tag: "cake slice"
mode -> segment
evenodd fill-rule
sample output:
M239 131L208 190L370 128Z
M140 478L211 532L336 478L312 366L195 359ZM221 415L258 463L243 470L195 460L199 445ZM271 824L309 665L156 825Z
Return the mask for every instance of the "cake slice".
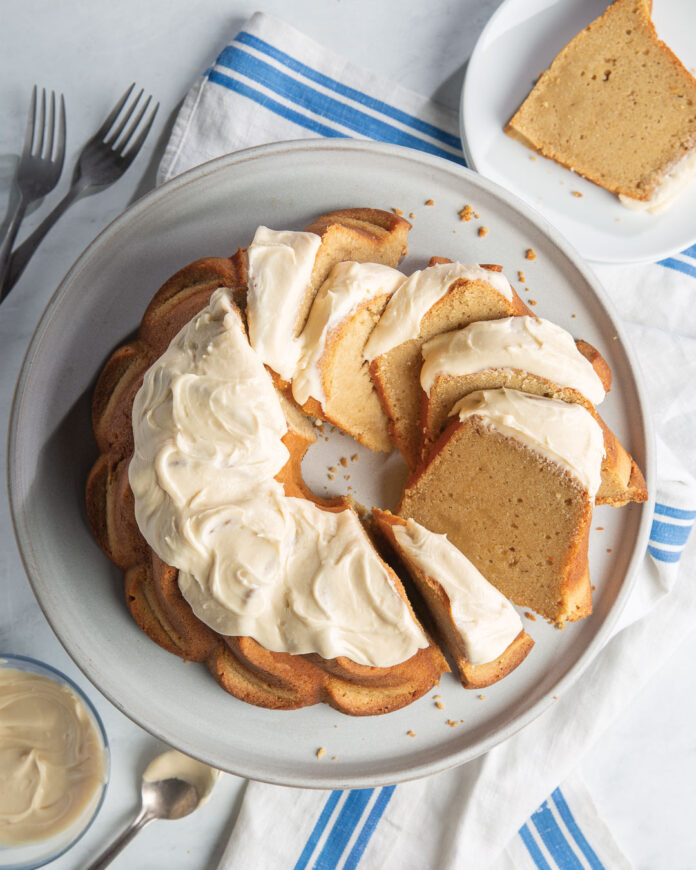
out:
M373 509L373 517L377 527L387 539L405 565L437 624L443 646L455 660L462 685L466 688L483 688L503 678L522 662L533 646L533 642L523 629L519 615L507 600L444 535L436 535L411 519L407 521L388 512Z
M562 49L505 128L507 134L618 195L624 205L656 212L665 209L696 174L696 80L656 34L647 0L618 0Z
M411 224L389 212L366 208L337 211L320 217L302 232L272 230L260 226L247 250L248 270L247 318L250 343L263 362L287 384L296 372L302 350L300 337L316 294L335 264L345 260L378 263L395 267L407 252L407 234Z
M603 430L605 455L602 464L602 481L596 496L596 503L619 506L631 501L646 501L647 495L644 478L634 461L596 412L595 405L602 401L611 384L611 372L607 363L596 349L584 341L575 342L567 331L549 321L523 316L471 324L463 329L440 335L423 345L421 378L422 419L424 432L423 457L427 454L447 423L451 410L460 399L473 392L505 387L583 405L595 418Z
M506 389L474 392L455 405L455 417L435 444L428 462L409 479L396 512L401 516L413 519L431 531L448 537L507 598L555 622L574 621L591 613L591 593L588 565L588 543L594 496L599 486L603 447L603 430L583 406Z
M292 395L305 413L332 423L372 450L389 452L392 448L387 420L372 382L364 355L365 344L393 292L406 279L402 273L388 266L372 263L359 263L347 261L335 265L314 299L307 322L301 335L302 351L292 383Z
M365 356L370 362L370 371L383 407L388 417L391 436L410 468L414 468L419 460L422 431L420 420L421 391L420 387L421 349L426 341L443 332L463 327L471 322L531 313L502 274L494 268L477 265L438 261L424 270L415 272L394 293L365 347Z

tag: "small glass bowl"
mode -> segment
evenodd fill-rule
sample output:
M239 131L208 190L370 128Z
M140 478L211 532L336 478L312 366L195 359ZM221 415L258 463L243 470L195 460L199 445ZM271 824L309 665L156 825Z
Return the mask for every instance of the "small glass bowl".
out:
M104 755L104 781L78 818L66 829L50 838L29 844L6 846L0 845L0 870L32 870L55 860L73 846L90 827L101 807L106 793L110 770L110 755L108 741L102 721L96 709L80 687L66 675L49 665L25 656L4 654L0 653L0 668L9 668L34 673L66 686L73 691L83 704L99 738Z

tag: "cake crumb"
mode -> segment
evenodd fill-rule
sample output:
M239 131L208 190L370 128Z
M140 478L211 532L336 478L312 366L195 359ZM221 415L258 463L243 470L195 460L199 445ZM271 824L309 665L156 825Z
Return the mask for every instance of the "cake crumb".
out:
M553 698L553 700L558 700L559 695L554 695Z
M613 552L612 551L612 548L607 548L606 552L609 553Z
M442 701L440 700L439 700L435 702L435 706L439 709L441 710L444 709L444 705Z
M331 760L334 761L338 760L338 756L332 756Z
M437 694L433 696L433 700L437 700L441 698L441 695L439 694Z
M425 201L425 205L428 206L434 206L435 203L433 199L429 199Z
M332 481L335 479L335 474L329 472L327 475L328 479Z
M339 461L342 466L345 467L348 465L348 458L344 456L342 458L341 456Z
M479 694L478 696L479 700L483 700L482 701L486 699L486 695L484 694Z
M359 456L357 453L354 453L350 458L352 462L356 462L358 460Z
M528 260L535 260L537 255L536 255L535 251L531 248L530 248L526 250L525 254L525 258Z
M416 737L416 735L414 731L410 730L406 732L409 737Z
M348 481L351 479L351 475L349 474L344 474L343 476L344 480Z
M518 271L518 281L522 283L525 283L526 279L523 271L519 270Z
M462 221L467 222L471 220L474 215L473 208L467 204L457 213Z
M536 162L537 159L536 156L532 155L531 154L529 158L532 162Z
M537 304L537 300L532 299L528 299L528 301L529 305L534 306L538 305Z
M412 221L416 217L414 212L410 212L409 215L409 217Z
M335 474L337 472L337 468L334 466L329 466L328 469L328 471Z
M579 191L575 190L574 190L570 192L572 193L572 195L577 198L581 198L583 197L583 193Z
M553 624L555 629L560 631L564 630L566 626L564 622L557 622Z
M604 527L602 526L598 526L597 525L596 530L600 531L604 530Z
M532 621L536 621L536 617L533 613L529 611L524 611L524 616L528 619Z
M577 318L577 315L576 314L572 314L571 316L573 319Z
M393 207L392 210L394 213L394 214L398 216L402 216L404 213L402 210L396 207Z
M317 749L315 754L318 759L319 759L324 755L326 751L324 747L321 747Z
M448 726L453 728L460 724L458 720L446 719L446 723Z
M489 230L486 226L480 226L478 230L478 236L480 237L484 237L488 234Z
M338 729L336 728L339 728L339 726L340 725L336 724L335 723L334 728Z

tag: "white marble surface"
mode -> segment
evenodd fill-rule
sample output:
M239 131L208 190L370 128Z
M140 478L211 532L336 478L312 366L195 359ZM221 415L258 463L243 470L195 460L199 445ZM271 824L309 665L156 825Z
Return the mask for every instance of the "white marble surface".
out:
M157 95L162 107L147 145L125 178L106 191L79 201L50 233L0 313L0 416L8 420L13 388L27 343L44 307L65 271L94 236L132 201L152 187L156 167L177 106L190 84L258 6L246 0L184 2L180 0L160 0L81 3L76 0L0 0L0 209L4 210L9 182L22 139L31 86L34 82L66 93L68 117L68 147L65 174L57 190L25 220L19 239L26 235L67 188L75 155L131 80ZM696 863L696 828L692 821L696 751L693 728L696 701L692 663L696 658L696 635L689 636L671 660L582 760L580 766L604 819L635 867L651 870L693 867ZM416 91L456 106L466 60L485 21L499 4L497 0L433 0L426 4L396 0L300 0L266 0L261 9L282 17L326 45ZM88 684L57 642L33 598L13 538L6 496L0 506L0 651L26 654L54 663L84 686L102 714L111 743L112 773L106 801L97 821L78 845L52 865L58 870L82 867L135 811L140 774L161 745L123 716ZM210 803L196 814L176 823L159 822L146 829L113 864L123 868L215 868L242 797L243 782L226 774Z

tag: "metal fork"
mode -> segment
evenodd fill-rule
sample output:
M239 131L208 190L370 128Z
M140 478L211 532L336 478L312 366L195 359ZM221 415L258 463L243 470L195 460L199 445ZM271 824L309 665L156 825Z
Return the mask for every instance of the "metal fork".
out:
M10 292L43 238L71 204L84 194L88 195L103 189L118 180L131 164L142 146L152 126L160 103L156 104L135 138L135 134L143 120L152 100L151 95L142 103L143 89L116 123L135 86L131 84L97 132L85 145L79 156L73 175L71 186L67 194L37 228L12 254L8 273L0 295L0 301Z
M66 133L65 106L64 97L60 94L60 110L57 118L55 92L51 91L50 108L47 118L46 90L42 88L40 106L37 102L37 85L33 89L22 154L16 171L15 180L19 194L13 212L6 218L6 234L0 245L0 288L6 277L13 243L28 206L31 202L41 198L51 191L58 182L64 163Z

